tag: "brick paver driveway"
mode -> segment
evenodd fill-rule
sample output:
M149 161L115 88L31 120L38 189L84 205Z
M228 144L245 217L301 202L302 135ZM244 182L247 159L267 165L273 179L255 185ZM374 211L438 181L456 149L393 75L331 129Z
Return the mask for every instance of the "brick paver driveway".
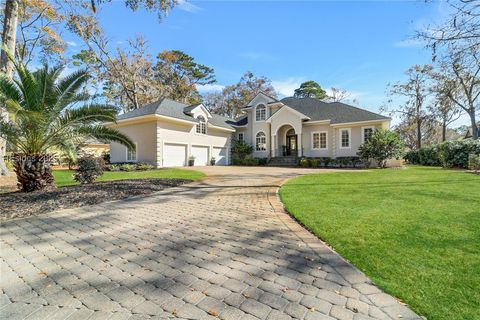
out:
M5 319L142 319L150 318L227 319L360 319L375 318L379 319L418 318L414 313L372 285L367 278L290 219L282 210L275 193L278 184L286 178L307 172L299 169L214 167L202 169L212 176L201 182L146 197L108 203L6 222L1 226L1 279L0 316Z

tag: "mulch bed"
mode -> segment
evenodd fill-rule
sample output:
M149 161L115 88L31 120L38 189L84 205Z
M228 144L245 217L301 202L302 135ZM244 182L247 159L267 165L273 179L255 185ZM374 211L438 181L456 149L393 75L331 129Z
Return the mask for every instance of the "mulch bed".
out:
M96 204L107 201L117 200L135 196L147 195L164 189L181 185L190 182L190 180L182 179L165 179L138 179L98 182L91 184L61 187L51 191L38 191L27 193L18 192L0 193L0 221L9 219L40 214L60 209L72 208Z

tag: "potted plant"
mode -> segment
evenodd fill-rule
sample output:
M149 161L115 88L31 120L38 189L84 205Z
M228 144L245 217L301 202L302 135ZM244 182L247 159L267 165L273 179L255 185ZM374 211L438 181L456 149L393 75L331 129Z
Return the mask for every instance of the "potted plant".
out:
M212 157L210 160L210 165L214 166L216 164L216 160L215 157Z
M190 156L188 159L188 166L194 166L195 158L194 156Z

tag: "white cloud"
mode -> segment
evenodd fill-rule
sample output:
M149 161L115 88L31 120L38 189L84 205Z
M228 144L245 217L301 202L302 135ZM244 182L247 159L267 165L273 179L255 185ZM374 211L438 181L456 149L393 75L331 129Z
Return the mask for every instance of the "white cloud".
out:
M295 89L299 88L300 84L305 81L305 78L299 77L291 77L284 80L274 80L272 81L272 85L278 93L282 96L293 96L294 92Z
M74 41L66 41L66 44L70 45L68 46L76 47L78 44Z
M181 10L192 13L196 13L202 10L202 8L198 6L193 4L191 1L183 0L179 0L178 3L177 7Z
M204 85L197 85L197 90L202 93L204 93L216 91L220 91L224 89L225 87L224 85L216 84L206 84Z

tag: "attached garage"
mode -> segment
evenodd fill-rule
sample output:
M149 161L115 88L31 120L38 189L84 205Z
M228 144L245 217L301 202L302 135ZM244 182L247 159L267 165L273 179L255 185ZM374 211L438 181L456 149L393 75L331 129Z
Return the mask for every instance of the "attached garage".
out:
M209 160L208 153L209 155L209 147L207 146L192 146L191 149L191 155L195 157L195 163L194 161L195 166L204 166L208 164Z
M215 159L215 164L218 165L228 165L228 148L224 147L213 147L212 153L212 157L216 158Z
M187 149L187 145L177 144L165 144L163 151L163 166L168 167L185 166L186 164Z

